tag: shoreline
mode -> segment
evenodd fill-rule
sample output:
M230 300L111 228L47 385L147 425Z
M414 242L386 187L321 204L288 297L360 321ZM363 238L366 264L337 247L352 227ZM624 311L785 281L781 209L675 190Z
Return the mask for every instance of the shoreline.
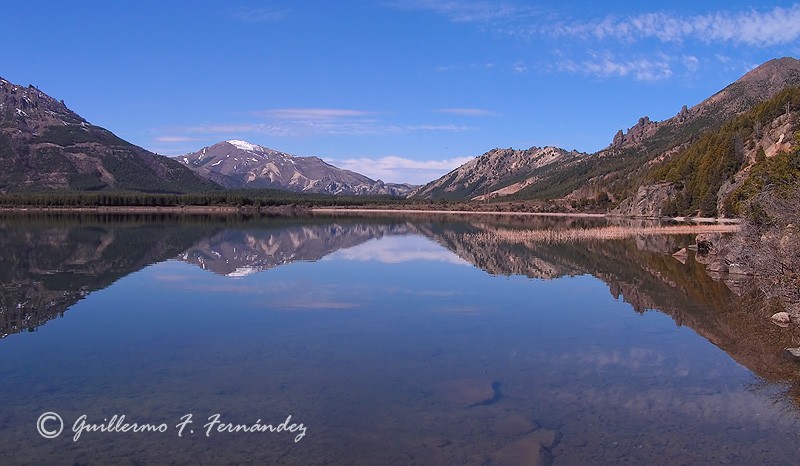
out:
M693 217L637 217L600 213L562 212L532 212L486 211L429 209L348 208L344 207L301 207L290 205L257 208L233 206L115 206L69 207L58 206L48 207L0 207L0 213L71 213L124 214L157 214L161 213L184 214L296 214L306 213L315 214L352 214L437 215L478 216L529 217L594 218L616 218L634 220L656 220L700 224L741 224L743 220L736 218Z
M466 215L484 215L507 216L540 216L563 217L602 218L607 217L607 214L580 213L562 213L530 212L490 211L445 210L437 209L394 209L378 208L374 209L366 208L317 207L310 208L311 213L355 213L359 214L368 213L411 214L443 214Z
M689 223L712 224L740 224L743 220L735 218L695 217L637 217L609 214L591 213L535 212L484 211L422 209L384 209L325 207L316 207L309 210L313 213L350 213L363 214L367 213L400 214L470 215L517 216L542 217L602 218L618 218L634 220L664 220Z
M245 208L233 206L98 206L94 207L0 207L0 213L59 213L136 214L168 213L205 214L227 214L248 213L252 214L263 213L279 213L302 212L308 211L308 209L289 206L284 206L268 208Z

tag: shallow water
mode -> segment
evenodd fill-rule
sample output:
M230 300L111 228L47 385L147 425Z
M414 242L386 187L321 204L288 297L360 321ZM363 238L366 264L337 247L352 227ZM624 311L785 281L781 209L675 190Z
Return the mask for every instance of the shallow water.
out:
M456 221L448 219L336 218L239 220L74 217L66 218L4 219L0 224L3 326L0 344L0 457L4 464L85 463L464 464L529 464L533 459L556 464L794 464L800 456L796 385L799 366L780 353L795 337L792 329L775 328L752 314L723 284L709 279L699 264L678 262L670 254L691 241L685 237L648 237L563 244L485 241L492 232L528 228L566 228L591 222L565 219ZM126 422L162 425L163 432L105 432L77 430L82 414L87 424L114 424L123 414ZM290 416L294 432L219 432L219 424L278 426ZM37 419L47 411L63 418L63 433L48 440L37 432ZM57 420L44 421L47 432L58 428ZM216 413L221 423L205 426Z

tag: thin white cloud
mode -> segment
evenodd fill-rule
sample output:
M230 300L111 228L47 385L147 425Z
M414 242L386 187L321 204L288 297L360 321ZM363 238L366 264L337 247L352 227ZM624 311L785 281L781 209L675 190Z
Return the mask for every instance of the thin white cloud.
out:
M291 120L325 120L341 118L364 117L376 113L362 110L346 109L318 108L284 108L282 109L270 109L253 112L254 115L272 119Z
M776 7L770 10L762 11L755 10L734 12L722 11L702 15L686 16L668 12L659 12L620 17L608 16L597 20L585 22L561 23L554 26L542 26L539 31L556 36L570 36L601 40L612 39L629 42L645 39L653 39L666 43L681 42L687 40L695 40L708 43L729 43L759 47L790 43L800 38L800 4L786 8Z
M495 68L496 64L491 62L487 62L483 63L470 63L466 65L462 64L440 65L435 67L435 71L440 72L447 72L460 70L467 69L479 69L490 70Z
M378 158L325 159L326 161L338 167L358 172L374 179L379 179L389 182L404 182L414 184L423 184L438 178L472 159L471 157L461 157L439 160L426 160L422 161L396 156L387 156Z
M165 143L176 143L189 142L201 140L200 138L196 138L185 136L174 136L167 135L155 137L155 141Z
M734 11L724 10L698 15L684 15L674 12L663 11L629 15L611 15L587 21L558 21L552 13L526 5L504 1L497 2L480 0L396 0L384 2L388 6L398 9L429 11L439 14L456 23L473 23L483 26L492 26L495 31L523 37L538 35L561 37L568 36L604 40L611 39L628 42L649 39L670 43L694 40L710 43L729 43L760 47L792 43L800 38L800 4L784 7Z
M531 7L514 4L509 2L499 1L473 0L395 0L385 2L386 5L397 9L408 10L421 10L432 11L446 17L452 22L463 23L490 23L503 20L518 19L528 16L534 11Z
M400 133L422 131L433 131L456 132L461 132L473 130L474 128L469 126L449 124L437 125L424 124L422 125L394 125L386 127L387 132Z
M607 58L596 60L589 60L577 62L571 60L563 61L558 64L558 70L567 72L590 75L601 77L618 77L633 76L635 79L643 81L654 81L671 77L673 73L668 63L662 62L656 62L645 59L641 59L632 61L617 61Z
M488 110L475 108L442 108L437 110L437 112L441 113L472 117L484 117L497 115L493 112Z
M692 55L673 56L658 54L650 58L636 57L625 59L619 59L609 51L602 53L590 53L588 58L580 61L570 60L564 60L557 63L555 67L557 71L577 74L582 74L601 78L616 77L631 77L640 81L656 81L670 78L676 75L684 75L693 73L698 67L700 62L698 58Z
M306 108L284 108L255 111L250 114L264 121L238 124L208 124L184 128L183 132L190 134L219 135L232 134L261 134L279 137L303 137L319 135L368 135L401 134L424 131L461 132L475 129L469 126L450 124L396 124L377 118L378 112L352 109ZM182 132L179 130L172 129L172 132Z
M235 9L230 12L230 16L234 19L244 22L249 23L274 22L282 21L287 18L289 14L289 10L269 7L243 7Z

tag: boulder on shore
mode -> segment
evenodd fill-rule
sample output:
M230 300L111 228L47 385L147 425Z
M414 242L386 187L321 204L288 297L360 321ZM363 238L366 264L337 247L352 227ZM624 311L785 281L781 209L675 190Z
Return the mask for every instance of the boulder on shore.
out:
M784 327L789 325L791 321L791 318L788 312L777 312L771 316L772 322L776 324Z

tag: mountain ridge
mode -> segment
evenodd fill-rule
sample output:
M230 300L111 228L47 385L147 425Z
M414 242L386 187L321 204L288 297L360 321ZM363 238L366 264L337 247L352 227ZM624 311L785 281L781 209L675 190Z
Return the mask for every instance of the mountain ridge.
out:
M22 87L0 77L0 162L5 168L0 174L0 192L63 190L83 190L87 191L118 190L177 193L219 189L216 185L197 176L178 163L166 157L155 154L121 139L107 129L93 125L66 107L63 101L57 101L34 86Z
M495 148L458 167L442 177L427 184L413 191L409 196L451 199L466 198L470 200L479 200L511 194L535 181L536 172L544 167L587 154L549 146L533 147L525 150L505 149Z
M174 158L198 174L227 188L275 188L298 192L356 195L384 195L405 196L413 189L413 185L386 183L380 180L374 180L362 174L336 167L315 156L303 157L293 155L241 140L228 140L205 147L198 151Z
M484 199L488 196L501 200L558 199L577 201L595 198L601 196L619 202L634 195L653 166L680 153L705 132L722 125L730 119L773 97L788 87L800 85L800 61L790 56L770 60L748 72L737 80L691 108L684 105L674 117L656 123L644 115L631 128L617 131L608 146L592 154L578 153L572 157L563 157L555 163L545 164L527 172L513 169L503 163L503 155L499 149L493 149L416 190L414 194L420 198L457 200ZM499 171L508 175L491 178L492 174L476 170L469 174L470 169L476 167L478 159L485 159L500 167ZM465 189L464 179L478 179L484 176L482 181L476 184L483 191L477 195L474 189Z

